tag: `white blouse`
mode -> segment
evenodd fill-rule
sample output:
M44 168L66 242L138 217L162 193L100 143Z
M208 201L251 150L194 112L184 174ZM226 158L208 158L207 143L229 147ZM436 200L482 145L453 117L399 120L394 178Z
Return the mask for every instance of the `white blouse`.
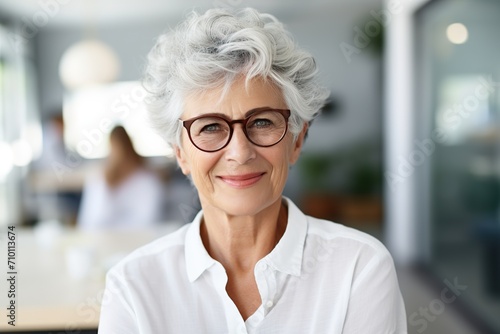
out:
M273 251L257 262L254 272L262 304L245 322L225 290L227 275L221 264L209 256L203 245L200 235L201 211L192 223L135 251L109 271L103 299L99 329L100 334L225 333L315 333L348 333L373 334L406 333L406 316L392 259L385 247L373 237L353 229L338 224L304 215L289 199L285 199L288 207L288 222L285 233Z

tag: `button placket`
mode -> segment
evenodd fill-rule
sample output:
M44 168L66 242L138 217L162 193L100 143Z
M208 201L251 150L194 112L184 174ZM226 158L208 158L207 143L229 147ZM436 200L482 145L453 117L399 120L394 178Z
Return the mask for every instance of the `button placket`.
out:
M264 311L262 306L260 306L255 313L248 318L245 323L247 329L249 333L254 333L257 329L257 328L264 318Z
M261 261L256 264L254 272L255 278L257 285L258 290L262 301L267 300L269 295L267 284L266 270L267 271L271 270L268 264L261 260ZM266 313L265 308L262 304L251 317L247 321L247 326L249 331L256 329L263 320Z
M275 298L277 291L277 274L275 270L266 263L260 262L257 267L256 274L256 279L259 291L262 301L262 317L264 317L272 308L275 304Z
M254 274L259 292L260 296L263 301L268 299L269 294L268 289L267 278L265 273L268 268L268 265L264 262L262 261L257 264L256 269Z
M238 333L248 333L247 330L246 326L243 324L239 327L239 328L237 332Z
M243 333L247 333L247 329L245 324L236 306L227 293L226 288L228 278L226 272L224 268L218 261L212 271L212 278L214 286L220 297L224 305L227 315L228 315L226 319L228 328L232 331L237 328L238 328L237 332Z
M266 278L268 295L264 305L266 314L275 306L278 286L278 273L274 269Z

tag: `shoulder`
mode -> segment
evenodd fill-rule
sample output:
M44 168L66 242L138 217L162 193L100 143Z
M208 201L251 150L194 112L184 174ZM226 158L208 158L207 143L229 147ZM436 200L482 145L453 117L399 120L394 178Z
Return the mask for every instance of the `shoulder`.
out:
M351 277L353 284L356 282L355 287L361 282L372 279L376 276L384 277L395 271L392 256L384 245L374 237L358 230L341 225L336 223L307 216L308 222L308 230L304 252L305 260L314 261L324 261L330 269L338 270Z
M308 216L306 216L308 220L308 237L318 239L329 244L333 247L338 248L341 246L345 247L348 251L358 250L362 250L369 253L373 253L387 256L391 256L385 246L376 238L364 232L333 222Z
M308 222L308 231L304 251L304 269L317 267L317 272L330 276L342 277L345 282L349 282L349 288L352 293L366 285L382 287L397 287L397 282L395 278L395 268L393 258L385 246L376 238L358 230L328 221L307 216Z
M145 182L150 183L157 184L161 183L161 179L157 173L149 169L143 168L141 168L134 172L131 178L132 179L136 182L140 183Z
M157 180L161 177L159 177L158 173L151 169L149 168L143 167L139 169L134 173L139 177L141 177L145 179Z
M163 189L163 183L161 179L158 174L153 171L143 168L141 168L133 173L123 184L123 188L133 192L132 188L133 190L142 192L141 196L149 198L154 194L155 195Z
M374 237L366 233L331 221L320 219L306 215L289 199L285 197L289 211L289 220L296 229L303 224L307 226L305 233L305 251L312 249L322 248L335 255L335 256L354 257L378 256L392 258L384 245Z
M102 171L92 170L85 176L84 183L84 187L92 187L101 186L106 184L105 179L104 173Z
M108 275L120 275L134 276L143 273L152 274L158 270L167 269L171 269L179 259L183 258L186 232L191 224L186 224L177 230L151 242L137 249L128 255L109 270Z

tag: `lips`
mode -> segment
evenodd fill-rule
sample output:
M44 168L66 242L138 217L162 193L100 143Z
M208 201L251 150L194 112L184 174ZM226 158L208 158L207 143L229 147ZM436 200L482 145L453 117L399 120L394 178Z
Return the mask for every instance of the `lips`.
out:
M232 175L218 176L218 178L222 180L225 183L233 187L238 188L243 188L248 187L256 183L262 178L265 173L261 172L257 172L259 173L253 173L236 175Z

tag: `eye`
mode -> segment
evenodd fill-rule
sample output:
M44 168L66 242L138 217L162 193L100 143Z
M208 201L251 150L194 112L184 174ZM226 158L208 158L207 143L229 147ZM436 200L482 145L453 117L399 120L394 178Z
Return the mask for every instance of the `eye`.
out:
M213 124L208 124L202 127L200 131L200 133L206 133L217 132L222 130L222 128L221 124L215 123L211 123Z
M273 123L271 120L263 118L259 118L251 122L250 126L252 127L261 128L268 127L273 125Z

